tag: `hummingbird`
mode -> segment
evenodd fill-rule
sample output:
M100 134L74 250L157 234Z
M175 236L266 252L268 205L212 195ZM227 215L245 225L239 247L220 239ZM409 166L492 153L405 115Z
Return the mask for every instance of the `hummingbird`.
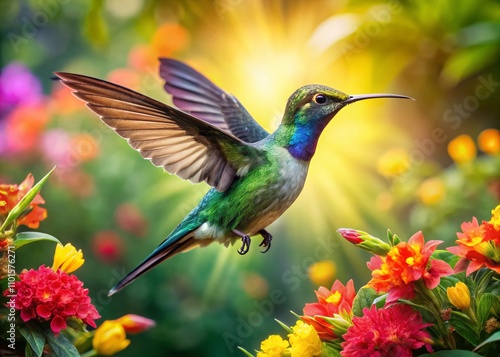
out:
M296 199L304 186L310 162L315 152L322 131L336 114L347 105L362 100L377 98L413 99L405 95L383 94L349 95L324 85L306 85L296 90L288 99L281 123L273 133L269 133L257 123L236 97L221 89L199 72L182 62L168 58L160 58L160 77L165 81L164 88L172 97L174 107L113 83L79 74L55 72L56 76L106 124L122 137L146 159L170 173L195 183L204 181L211 187L198 204L150 255L109 291L109 297L163 261L179 253L216 242L228 246L241 239L240 255L249 252L252 236L261 235L262 253L268 252L273 236L265 229L285 212Z

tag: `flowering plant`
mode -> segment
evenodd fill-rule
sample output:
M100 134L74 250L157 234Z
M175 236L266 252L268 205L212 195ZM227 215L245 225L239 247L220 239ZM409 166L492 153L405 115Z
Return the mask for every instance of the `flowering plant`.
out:
M69 243L63 246L58 239L48 234L37 232L17 232L17 226L22 225L38 229L39 223L47 217L47 210L39 206L45 203L39 192L50 173L35 185L31 174L19 185L0 184L0 258L1 262L0 277L0 285L4 300L0 312L0 327L8 334L1 338L0 354L12 356L81 356L112 355L126 348L130 343L125 334L139 333L155 325L154 321L140 316L129 314L115 320L104 321L96 330L88 331L87 326L96 328L96 321L100 316L89 295L89 291L73 272L82 266L84 261L82 252ZM37 269L23 270L17 275L16 270L16 253L19 248L33 242L47 240L57 243L52 267L42 265Z
M425 241L422 232L417 232L405 242L388 230L386 242L365 232L352 229L340 229L338 233L355 245L374 255L367 264L372 276L371 280L356 293L352 279L345 285L336 280L331 289L320 287L316 292L318 302L306 304L295 326L291 328L279 322L288 332L288 341L277 335L272 335L262 342L256 357L305 356L413 356L417 355L476 356L495 356L500 347L500 285L497 277L500 272L500 205L493 209L491 219L480 224L476 218L462 224L462 232L458 233L457 245L446 250L436 250L443 241L433 240ZM240 348L247 356L254 357L250 352Z

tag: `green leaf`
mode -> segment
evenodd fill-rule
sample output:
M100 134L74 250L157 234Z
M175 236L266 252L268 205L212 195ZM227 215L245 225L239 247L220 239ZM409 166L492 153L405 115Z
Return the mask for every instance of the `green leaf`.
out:
M288 326L286 325L282 322L277 319L275 319L276 322L289 333L293 333L292 329Z
M492 342L499 341L500 339L500 331L497 331L488 338L482 342L482 343L477 346L476 347L474 350L475 351L479 349L485 345Z
M93 0L89 11L84 21L84 33L87 40L95 46L101 47L107 44L109 40L108 28L103 14L104 10L104 2L97 0Z
M483 327L490 313L492 307L494 303L498 301L499 299L498 297L490 293L484 293L477 304L477 316L481 328Z
M56 238L48 234L39 232L23 232L17 234L15 239L14 242L15 249L18 249L20 247L33 242L38 241L42 241L42 240L55 242L56 243L60 243L60 241Z
M26 194L9 213L6 219L0 228L0 232L2 232L24 212L28 207L31 202L40 191L42 187L47 180L51 173L54 171L55 167L46 175L27 192Z
M339 351L332 347L330 344L323 342L322 344L321 357L339 357L341 356Z
M401 240L400 239L395 233L394 235L390 229L387 232L387 238L391 246L394 246L400 243Z
M452 267L454 267L456 263L459 259L459 257L445 250L437 250L430 256L434 259L442 260L449 264Z
M374 302L374 301L378 296L377 292L372 288L367 286L363 286L358 292L353 302L352 311L355 316L361 317L363 314L362 310L366 307L366 308L370 308Z
M424 357L482 357L482 356L471 351L465 350L442 350L444 351L440 351L433 353L427 353L419 356Z
M237 348L241 351L247 356L250 357L255 357L252 354L245 349L239 346Z
M31 357L35 356L35 353L32 348L30 344L28 344L30 343L26 344L25 349L25 357Z
M79 353L75 346L61 333L55 336L51 330L45 330L44 333L48 343L52 350L54 355L57 357L80 357Z
M27 323L26 325L22 325L19 329L21 335L25 338L32 350L34 354L38 357L42 356L43 349L45 345L45 339L42 332L41 328L37 324L31 323Z
M479 337L476 326L472 326L470 319L466 319L462 316L457 314L454 310L449 321L451 325L455 328L455 331L470 343L475 346L479 343Z

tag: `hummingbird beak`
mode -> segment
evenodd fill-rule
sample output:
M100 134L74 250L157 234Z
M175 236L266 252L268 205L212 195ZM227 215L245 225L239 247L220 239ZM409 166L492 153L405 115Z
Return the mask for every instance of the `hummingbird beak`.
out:
M354 95L348 96L350 97L343 101L343 104L347 105L361 100L379 98L392 98L407 99L414 100L416 99L407 96L394 94L363 94L361 95Z

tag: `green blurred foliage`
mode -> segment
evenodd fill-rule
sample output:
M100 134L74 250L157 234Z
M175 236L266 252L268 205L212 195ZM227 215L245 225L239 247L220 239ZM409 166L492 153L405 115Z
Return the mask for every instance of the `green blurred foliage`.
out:
M307 275L308 266L317 261L331 258L337 264L338 278L344 282L353 277L358 289L370 278L365 263L369 256L340 239L336 229L351 226L383 236L388 227L404 239L422 228L427 239L442 239L452 244L461 222L475 216L485 220L498 199L487 184L500 179L497 157L481 158L470 171L454 166L446 151L446 143L463 132L475 137L485 128L499 128L498 93L500 78L500 4L496 1L471 2L359 1L338 2L221 0L207 1L98 1L32 0L0 3L0 64L2 68L15 61L24 64L42 82L48 120L37 135L60 130L73 137L83 134L91 137L99 153L86 160L87 149L72 145L63 147L74 161L60 165L42 191L49 215L39 229L83 250L87 263L76 273L85 284L104 319L114 319L129 312L155 319L157 328L131 338L133 344L119 355L221 356L236 353L237 344L252 350L268 335L278 330L273 318L289 323L295 318L288 311L301 312L305 302L314 301L314 287ZM127 272L137 265L197 203L207 189L205 184L191 185L152 166L81 106L71 107L68 98L54 96L57 86L50 78L55 70L70 71L132 83L138 91L168 103L155 65L146 54L135 63L130 53L140 45L195 64L224 87L249 101L253 95L277 107L251 106L249 112L264 112L268 118L283 109L284 100L259 96L259 88L252 88L232 75L243 68L236 62L273 48L286 49L300 47L324 21L347 14L346 33L338 42L328 39L343 31L341 23L321 35L332 44L316 57L316 63L302 63L300 78L280 78L291 82L278 97L291 94L296 81L315 82L325 78L345 78L347 89L404 93L417 99L414 105L396 103L385 109L365 112L373 128L383 127L373 149L356 140L363 130L342 135L342 157L355 165L331 168L328 163L335 151L316 159L304 194L285 216L270 227L275 238L272 249L263 256L255 248L245 256L236 255L236 246L227 249L215 245L180 255L163 264L110 299L106 292ZM54 163L39 139L28 152L0 151L0 176L3 182L21 182L29 171L39 180ZM403 179L386 181L375 172L376 163L362 158L396 146L409 150L412 173ZM445 177L450 191L439 205L427 206L419 202L415 192L423 179L434 176ZM132 203L146 220L147 232L141 237L122 228L116 219L116 210L123 203ZM18 254L18 269L52 264L53 244L40 242L38 250L25 249ZM112 232L122 241L114 260L108 261L96 252L96 234L103 231ZM171 35L155 40L158 28L166 23L179 26ZM376 196L387 190L395 203L381 209ZM253 22L259 29L266 28L269 43L261 44L254 36ZM491 77L488 95L478 99L477 87ZM2 107L0 130L6 130L9 113ZM441 128L446 138L439 142L431 139L434 129ZM318 149L336 148L326 141ZM110 77L115 69L127 70ZM172 43L169 53L161 52Z

